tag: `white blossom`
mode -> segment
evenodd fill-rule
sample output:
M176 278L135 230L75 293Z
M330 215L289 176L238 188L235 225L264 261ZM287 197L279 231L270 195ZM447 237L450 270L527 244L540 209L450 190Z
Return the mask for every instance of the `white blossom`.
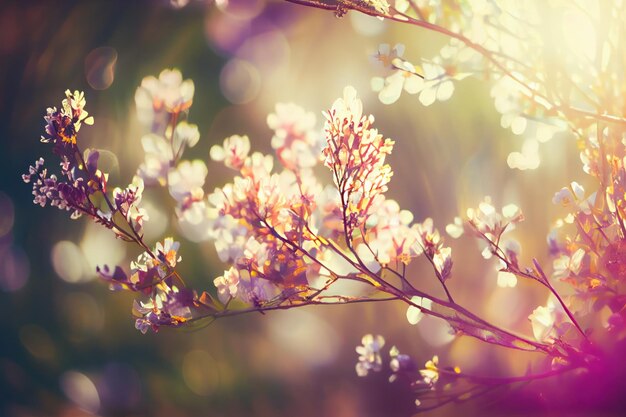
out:
M380 355L380 352L385 343L383 336L379 335L366 334L362 339L362 346L357 346L355 350L359 355L358 361L356 365L356 371L358 376L363 377L367 375L370 371L379 372L382 368L382 359Z
M421 309L413 305L412 305L407 308L406 316L409 323L413 325L417 324L423 318L424 314ZM432 300L417 296L411 297L411 302L416 305L420 306L427 310L432 310Z
M169 171L168 176L169 191L171 196L180 203L184 203L185 199L199 200L203 198L204 194L202 187L203 187L208 170L204 162L200 160L188 161L184 160L176 168Z
M250 150L250 142L247 136L234 135L224 139L223 146L215 145L210 148L210 157L215 161L223 161L226 167L238 170L243 166Z

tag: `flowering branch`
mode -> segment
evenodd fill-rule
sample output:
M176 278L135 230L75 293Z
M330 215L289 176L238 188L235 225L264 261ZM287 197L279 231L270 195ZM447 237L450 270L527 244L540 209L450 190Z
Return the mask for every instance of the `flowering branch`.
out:
M554 69L558 83L549 84L550 64L540 53L527 50L540 34L515 26L523 20L507 14L513 23L494 18L500 10L477 10L462 3L442 14L415 1L355 0L286 0L296 4L334 11L340 17L350 10L426 29L450 39L438 56L417 66L402 58L404 46L381 45L375 57L392 75L371 80L381 102L391 105L403 91L418 95L424 105L447 100L454 90L454 82L472 74L495 80L492 92L504 126L520 135L533 122L535 136L546 139L568 126L577 136L584 171L598 180L600 188L588 197L575 181L555 194L553 202L569 209L547 239L553 260L553 272L549 277L534 256L531 267L521 266L521 246L509 233L524 219L520 208L510 204L497 211L489 197L445 229L455 239L467 229L484 246L483 257L497 261L498 287L515 287L518 278L534 279L549 290L550 298L529 315L531 338L487 321L456 302L446 282L452 277L452 252L430 218L416 223L413 215L385 195L394 172L386 161L396 144L374 128L374 116L366 114L354 88L348 87L324 115L323 131L316 129L316 115L293 104L279 104L266 121L273 133L271 141L276 157L252 151L248 136L233 135L209 150L211 159L234 171L232 181L210 193L204 193L208 169L204 161L183 159L185 150L198 144L199 129L185 120L193 101L194 85L176 70L165 70L157 77L146 77L135 94L138 116L147 132L141 139L145 157L129 187L108 191L108 175L98 168L99 151L81 149L78 133L82 125L94 123L85 110L84 93L67 91L60 110L48 108L44 138L60 160L61 176L49 175L40 158L22 178L33 186L34 203L69 210L73 219L85 215L114 232L117 237L136 245L142 252L129 268L102 266L97 270L112 289L136 293L132 311L140 332L210 323L219 318L309 306L402 301L407 306L407 322L417 325L425 315L445 320L455 336L465 335L506 349L537 352L551 361L551 371L510 377L484 377L461 372L459 367L442 368L436 355L421 368L395 347L390 350L392 379L408 378L420 402L433 398L436 407L489 393L497 387L552 377L577 369L589 370L605 357L593 335L588 305L611 314L603 329L618 340L626 334L625 277L626 157L621 99L614 96L620 75L609 76L606 67L596 75L606 84L588 87L576 81L580 73ZM174 203L179 232L191 242L213 241L218 256L229 268L213 280L214 288L199 292L187 286L178 271L180 243L168 236L153 246L144 242L143 225L149 214L140 206L144 187L166 187ZM381 350L385 343L383 336L366 335L358 348L357 375L382 370ZM440 298L423 289L407 272L408 264L423 254L446 296ZM525 169L533 166L532 149L509 155L509 166ZM340 294L335 283L349 280L361 286L358 295ZM320 161L330 171L330 182L317 177L314 170ZM557 292L557 279L567 285L571 294ZM505 40L514 38L513 52L503 52ZM524 28L539 26L532 19Z
M322 193L313 176L307 174L316 160L307 156L317 145L311 122L304 128L292 119L294 110L307 119L308 114L293 108L277 107L279 114L267 120L276 130L274 144L284 169L280 174L271 173L271 160L259 153L248 157L249 143L246 137L234 136L224 141L224 146L211 148L211 157L240 172L241 177L205 198L193 174L196 167L206 175L204 164L179 159L185 143L195 143L195 133L187 134L193 139L181 140L179 135L178 109L170 114L165 128L151 119L152 136L157 128L169 137L169 144L156 153L152 151L160 139L150 136L143 141L147 157L131 186L125 190L116 189L111 200L106 191L106 175L97 169L97 151L87 151L84 159L75 135L66 140L67 132L77 131L84 105L82 93L68 94L63 112L49 111L47 133L62 161L66 182L60 183L55 179L46 187L41 188L46 175L39 162L24 178L28 183L38 176L33 188L37 203L51 201L54 205L90 215L95 221L114 231L118 237L138 245L143 251L128 274L120 266L99 268L98 272L116 290L127 290L148 297L147 301L135 300L136 327L143 332L165 326L179 327L211 322L215 319L256 312L262 313L314 305L330 305L390 301L402 301L407 305L409 322L416 324L424 314L446 320L455 332L510 349L539 352L567 363L574 363L580 352L559 340L559 349L541 339L534 341L488 322L454 302L445 282L450 277L452 265L451 254L430 219L411 225L412 217L383 195L393 174L385 159L395 144L372 127L373 117L363 114L362 105L353 88L347 88L325 116L323 162L331 171L336 194L329 192L327 201L313 198ZM219 300L206 291L200 295L187 287L177 271L179 243L168 237L151 250L144 241L141 227L148 214L139 205L144 181L168 187L173 198L178 201L177 216L184 232L186 222L203 225L208 238L214 240L221 257L232 262L231 268L214 281ZM500 246L501 237L511 223L521 220L522 216L514 213L508 216L507 223L474 216L470 223L481 237L489 242L492 253L507 264L507 269L540 281L538 277L518 269L516 262ZM419 254L426 256L448 299L441 299L416 288L406 276L406 265ZM354 280L370 287L371 295L353 296L332 293L333 284L341 280ZM90 198L96 192L103 195L107 211L98 210ZM317 286L312 283L317 279L324 282ZM222 247L222 239L232 243ZM159 89L151 92L158 97ZM91 184L86 191L82 185Z
M417 27L442 35L450 39L455 39L484 57L506 76L513 80L525 89L528 97L532 99L537 104L545 107L547 111L554 111L560 113L567 121L572 115L612 124L626 126L626 118L602 112L592 112L566 104L560 104L525 81L508 68L505 63L517 62L513 57L503 56L505 64L495 57L502 56L500 52L492 51L477 43L462 34L453 31L443 26L431 23L425 19L420 9L414 2L410 2L412 10L416 10L418 19L412 17L406 13L391 7L386 11L372 6L377 1L357 0L341 0L330 2L314 0L284 0L287 2L318 9L334 11L339 18L350 10L375 17L382 18ZM577 87L577 83L572 82L573 86ZM539 85L543 85L539 79Z

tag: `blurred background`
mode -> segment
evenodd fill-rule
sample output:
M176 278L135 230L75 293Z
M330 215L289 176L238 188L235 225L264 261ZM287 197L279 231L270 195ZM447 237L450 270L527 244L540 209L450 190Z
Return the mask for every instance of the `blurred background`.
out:
M476 207L484 195L491 195L497 207L514 202L524 209L527 222L514 233L523 246L522 263L530 263L533 256L548 266L546 238L552 220L563 214L550 202L555 191L575 180L585 184L572 141L559 136L539 148L540 167L533 171L510 170L505 162L508 154L521 148L523 139L502 128L485 83L470 78L458 84L453 99L424 108L415 97L405 95L393 106L383 106L369 88L371 76L379 75L370 58L380 43L406 43L408 60L434 55L447 40L421 31L353 13L339 19L331 13L268 0L242 0L216 5L194 0L179 8L165 0L109 1L2 1L0 18L0 415L9 417L52 416L382 416L409 415L416 409L408 386L388 383L389 370L364 378L356 377L354 348L366 332L386 337L385 356L392 345L413 356L420 365L437 353L443 363L494 375L521 374L534 362L534 356L516 355L466 339L451 340L443 323L426 319L417 326L408 325L403 305L363 305L311 308L225 319L196 332L167 330L143 335L134 329L130 295L109 292L107 286L95 279L95 265L127 263L139 253L84 219L72 222L66 212L32 205L31 188L20 177L39 156L50 158L49 149L39 143L46 107L59 106L66 88L84 90L96 125L80 130L83 146L99 148L111 172L110 185L127 185L142 159L141 131L135 115L134 94L143 77L174 67L195 82L195 99L188 119L200 127L202 141L185 156L207 160L210 146L233 134L249 134L254 149L269 153L271 132L264 121L277 102L294 102L315 113L322 128L322 114L350 83L359 90L366 112L374 113L379 130L397 142L390 162L395 173L388 193L419 220L433 216L440 231L468 207ZM514 289L496 287L496 264L483 261L477 243L467 238L452 242L455 264L450 287L458 302L496 322L531 335L527 316L547 299L546 293L522 281ZM218 259L211 244L197 245L182 240L182 272L197 289L213 289L212 280L227 268ZM151 243L168 234L178 237L169 200L161 191L149 191L145 197ZM425 261L420 259L411 264L411 277L421 288L440 291ZM208 191L227 182L229 173L222 165L209 163ZM446 408L434 414L455 416L459 409Z

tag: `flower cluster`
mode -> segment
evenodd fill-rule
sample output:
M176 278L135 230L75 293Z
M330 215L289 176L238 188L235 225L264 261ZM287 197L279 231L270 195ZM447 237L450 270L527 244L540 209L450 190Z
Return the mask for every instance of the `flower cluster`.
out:
M348 87L327 113L323 134L327 142L322 151L313 115L292 104L276 106L276 112L268 117L268 124L274 131L272 143L278 157L278 166L272 156L251 151L250 140L245 136L234 135L210 149L211 158L238 172L232 182L205 194L203 187L208 170L203 161L182 159L184 147L195 145L198 139L197 128L181 120L188 108L182 84L175 87L171 83L151 88L154 109L159 109L163 97L178 105L164 106L168 122L162 135L154 130L142 139L147 156L130 186L107 193L107 175L97 169L98 152L87 150L83 158L77 142L64 140L67 134L52 136L50 141L72 148L73 152L60 153L65 176L74 183L47 180L40 161L25 178L42 175L36 182L36 203L51 201L56 205L88 214L124 239L137 244L143 251L128 273L120 266L104 266L98 271L114 290L128 290L138 294L134 309L137 328L144 332L150 328L156 331L162 326L177 326L203 318L211 319L230 314L233 299L253 310L260 310L302 305L367 301L370 297L355 297L333 292L332 285L339 280L355 280L408 303L407 319L416 324L425 313L448 320L467 334L483 339L487 331L507 347L515 343L515 337L477 318L454 304L445 282L451 276L452 256L430 218L415 224L412 214L384 196L392 172L385 159L394 144L372 128L373 116L363 114L363 106L352 87ZM145 180L148 185L166 186L176 203L176 213L181 233L194 240L213 240L220 259L230 265L223 275L214 279L217 298L187 288L177 270L179 244L169 237L152 249L143 241L142 226L148 215L140 205ZM432 297L416 288L405 275L405 266L415 257L422 254L432 263L434 273L447 293L449 303ZM492 239L503 234L509 224L520 220L522 215L507 207L502 218L485 202L477 215L470 213L471 223L477 232ZM73 132L85 120L82 95L75 95L79 99L68 100L77 127L65 128ZM331 172L334 186L321 184L313 173L316 163L322 159ZM385 273L393 273L400 281L400 288L383 278Z
M427 257L432 262L438 277L442 282L450 277L452 266L452 253L451 248L443 245L444 242L439 232L434 227L434 223L431 218L427 218L423 223L417 225L418 239L419 246Z
M385 78L381 77L376 77L372 78L371 83L372 89L380 94L378 96L381 102L385 104L392 104L398 100L403 90L410 94L416 94L423 90L424 82L423 78L419 75L414 65L408 61L402 59L404 52L405 46L401 44L396 45L392 48L387 44L380 44L377 53L372 57L375 61L380 63L386 69L392 73Z
M461 372L459 366L451 367L442 367L439 358L436 354L420 368L411 356L400 352L395 345L389 351L389 368L392 374L389 378L389 382L409 382L418 397L414 403L425 411L431 407L431 402L436 404L439 400L439 391L453 392L465 379L477 384L479 379ZM362 340L362 345L355 347L360 356L356 366L358 376L366 376L370 371L379 372L383 370L383 360L380 352L385 342L383 336L373 336L367 333Z
M165 69L160 73L158 78L151 76L146 77L142 80L141 85L136 91L135 96L138 120L156 134L163 135L168 127L171 127L170 119L186 111L191 107L195 90L193 81L189 80L184 80L180 71L176 69Z
M305 168L311 168L317 164L322 145L320 136L315 129L316 125L316 118L313 112L308 112L293 103L280 103L276 105L275 113L268 115L267 120L268 127L274 131L274 135L271 140L271 146L276 152L277 157L282 165L291 170L297 170Z
M143 221L147 219L145 211L139 207L143 186L142 180L136 177L126 189L115 188L110 196L107 192L108 174L101 171L98 167L100 153L96 150L87 149L83 152L79 147L78 134L83 123L93 125L93 120L84 109L86 102L83 92L66 90L61 110L48 108L46 116L45 136L41 137L41 142L53 145L53 151L60 159L60 178L54 174L48 175L48 169L44 167L44 158L39 158L22 177L25 183L32 183L34 199L34 203L43 207L47 204L72 212L71 216L74 220L82 215L87 215L115 232L118 237L127 240L135 240L142 234ZM115 219L118 214L126 221L120 225Z
M388 44L381 45L373 59L382 65L385 75L372 78L372 89L378 93L381 103L390 104L398 100L402 91L419 96L419 100L425 107L437 101L446 101L453 95L455 82L471 76L491 82L491 92L496 109L501 115L501 126L525 138L520 152L511 152L507 160L509 167L524 170L539 167L538 145L551 139L554 135L567 129L569 117L573 114L589 119L594 114L579 110L601 102L600 97L609 95L612 102L619 102L609 84L622 82L619 76L599 88L591 88L597 83L595 66L587 64L597 51L612 48L622 29L618 27L620 19L611 19L608 23L611 35L603 40L607 45L595 44L596 34L589 23L600 19L598 6L592 11L580 9L570 2L562 1L552 2L547 10L541 2L530 3L471 1L449 5L444 2L422 1L410 2L399 0L387 11L378 10L378 17L391 17L406 24L425 28L447 36L449 40L433 58L421 58L417 65L403 57L404 45L400 44L391 49ZM565 39L547 35L551 26L563 27ZM559 54L541 54L542 49L530 45L541 45L546 48L554 48ZM608 69L615 70L615 62L605 64ZM565 87L573 84L587 86L575 89ZM562 21L552 21L553 16L565 16ZM566 44L565 48L554 46L559 40ZM566 36L579 40L571 42ZM605 11L610 14L613 5Z
M176 69L162 71L158 79L151 76L144 78L135 95L135 100L138 118L150 130L140 139L145 153L144 161L139 167L137 174L148 185L169 186L171 195L181 205L189 204L189 200L201 198L196 195L201 188L206 174L201 175L206 168L200 160L195 165L195 169L190 169L189 163L178 164L185 149L193 147L198 143L200 136L197 125L188 123L185 118L193 100L194 84L192 80L183 80L182 74ZM199 179L191 180L192 176Z
M45 135L41 137L41 142L52 144L54 153L61 158L61 180L54 174L48 176L48 170L44 166L44 159L40 158L29 168L29 172L22 176L24 182L33 184L34 203L43 207L48 203L61 209L72 211L72 218L77 218L84 213L95 213L96 208L89 199L90 196L106 187L106 176L97 170L98 152L94 151L87 152L84 157L79 153L77 143L77 135L82 124L93 124L93 120L84 109L86 102L83 92L67 90L60 111L55 107L47 109L47 113L44 117L46 122Z
M339 278L363 280L359 273L374 273L384 266L394 262L407 263L422 252L418 224L410 225L414 217L392 200L385 200L383 193L392 171L383 161L393 145L370 127L374 118L362 115L362 104L353 88L346 88L343 99L338 100L326 115L327 119L324 131L327 143L322 152L335 180L335 188L321 185L311 171L318 160L319 135L314 131L315 117L293 104L277 104L276 112L268 117L268 124L274 131L272 145L277 154L280 172L274 172L274 159L256 152L249 155L250 143L248 137L235 135L225 139L223 145L214 145L210 152L211 158L240 173L232 182L208 195L204 203L213 219L208 237L214 240L220 258L233 265L214 281L221 301L228 304L232 298L257 306L274 300L297 303L314 293L324 297L329 286ZM349 245L347 253L336 240L341 238ZM357 236L353 232L356 227L362 232Z
M228 184L209 195L206 204L217 217L210 234L222 259L234 265L214 281L221 299L226 303L231 298L237 298L249 303L265 302L279 294L287 298L308 287L307 273L310 267L305 261L304 249L292 242L308 243L310 249L316 249L315 236L309 226L309 221L315 208L312 197L321 190L312 175L302 175L297 163L299 157L294 153L290 160L284 152L280 161L285 163L281 172L273 172L274 161L271 156L254 153L249 156L250 140L244 136L233 136L226 139L222 147L214 146L211 150L211 157L215 160L222 161L227 167L239 171L240 176L235 177L233 183Z
M417 95L424 106L451 98L455 82L470 75L491 82L491 93L503 127L524 138L522 151L510 153L507 162L511 168L533 169L539 166L539 144L568 129L577 137L583 171L595 178L600 188L588 194L580 183L574 182L555 193L553 202L565 211L548 236L548 247L553 263L552 271L547 273L534 257L530 266L522 265L520 244L510 233L523 218L518 206L508 205L498 212L489 199L467 212L466 219L457 218L445 230L456 239L467 229L482 242L484 258L497 260L498 286L514 288L519 278L534 280L550 291L548 305L536 307L529 318L534 341L527 339L512 344L527 343L551 357L555 372L564 366L569 369L583 357L585 362L597 359L591 346L602 326L616 341L624 338L624 246L626 206L625 167L623 104L624 75L618 64L624 31L621 20L621 5L599 5L591 10L570 2L554 2L550 4L472 1L451 5L445 2L395 1L387 10L363 8L357 3L348 2L344 7L424 28L449 36L450 40L433 59L422 58L417 65L404 58L404 45L381 45L373 58L386 72L385 76L372 79L372 87L385 105L395 102L403 92ZM415 240L433 263L435 273L446 271L439 254L446 255L446 250L436 251L439 236L424 222ZM415 324L426 314L438 314L438 308L451 306L417 291L409 300L408 320ZM457 372L443 372L434 357L420 373L423 383L434 384L444 375L449 377ZM391 353L393 373L397 372L407 360L396 350ZM448 317L453 328L469 333L480 323L456 323ZM486 332L484 340L494 342L511 335L494 336L493 329L481 329ZM371 215L370 228L384 227L384 222ZM552 25L561 28L563 37L549 35ZM600 20L604 25L601 31L591 25ZM382 266L390 258L380 255ZM475 382L487 382L486 378L475 378ZM563 296L554 287L565 288ZM369 232L365 228L354 239ZM585 327L578 323L583 316Z
M517 205L509 204L503 207L500 214L492 204L490 197L485 197L477 209L471 208L467 210L467 224L473 233L477 237L485 244L482 254L485 259L489 259L495 256L498 260L498 273L497 284L501 287L515 287L517 283L516 271L519 267L519 259L521 252L521 247L518 241L509 237L509 232L515 229L515 225L525 220L523 214ZM446 227L447 233L456 239L464 233L463 220L458 216L454 222Z
M581 153L581 157L586 167L595 166L585 170L605 186L587 196L583 187L575 181L555 193L553 202L564 210L566 214L557 220L548 237L551 253L554 257L552 278L570 285L574 291L570 296L570 304L577 315L583 316L617 335L626 335L626 329L624 325L625 313L623 307L624 247L623 240L626 235L624 224L625 191L624 184L626 177L623 146L614 146L616 136L612 136L611 131L607 129L601 133L608 145L604 149L606 161L594 161L586 156L601 158L597 154L597 143L595 139L584 142L585 146ZM608 313L607 318L597 323L598 316L591 313L605 308Z
M356 351L359 355L358 361L356 365L356 374L361 377L367 376L370 371L379 372L382 368L382 360L380 352L385 343L385 339L379 335L373 336L372 334L368 334L362 337L362 345L356 347Z
M139 116L147 121L145 102L140 101L149 93L152 98L151 131L142 138L145 158L131 184L108 192L107 175L98 169L98 151L86 150L83 157L78 140L66 140L70 132L77 132L85 117L83 96L78 93L67 98L63 112L53 117L65 122L64 133L49 118L48 140L61 148L62 169L66 182L48 176L42 161L38 161L24 178L34 182L35 202L44 205L48 202L79 214L86 214L116 233L118 237L138 245L143 251L129 269L119 266L103 266L97 271L113 290L126 290L138 294L134 309L137 328L143 332L229 314L232 300L256 310L313 303L358 302L364 299L333 292L332 285L339 280L354 280L394 294L395 290L377 274L409 263L412 258L424 253L433 264L442 283L449 276L451 264L450 249L444 246L430 219L414 224L412 214L384 196L392 172L385 159L394 144L371 127L373 116L365 116L355 90L349 86L326 114L325 131L326 146L322 149L321 134L315 130L315 116L293 104L279 104L267 123L274 131L272 144L278 158L252 151L248 137L233 135L211 148L210 157L237 172L232 182L205 194L204 185L208 170L203 161L182 159L185 148L197 144L198 128L184 120L192 98L187 93L191 81L173 82L183 78L176 70L163 71L159 81L148 77L137 92ZM229 264L223 275L214 279L217 298L187 288L177 270L179 244L169 237L151 248L143 240L143 224L149 215L141 205L144 186L165 186L176 203L175 211L180 231L191 240L213 240L220 259ZM319 183L312 171L322 157L334 178L334 186ZM161 132L157 118L168 120ZM66 121L71 113L74 126Z
M624 294L626 219L626 122L623 118L625 80L621 60L612 56L625 31L613 6L608 6L606 39L570 55L559 50L554 57L532 44L551 45L542 29L551 25L543 6L553 12L561 7L575 13L577 8L560 1L523 8L513 2L467 1L450 7L446 1L339 1L337 14L353 9L432 30L451 38L435 57L414 64L403 58L404 46L381 45L374 59L384 67L385 76L372 79L372 85L385 105L397 101L403 91L417 95L424 106L451 98L457 81L471 75L488 81L502 126L525 138L522 150L508 155L511 168L530 169L539 165L538 144L569 128L577 137L583 169L600 187L589 196L577 181L555 193L553 202L566 212L547 239L553 270L546 273L536 258L524 266L520 242L509 236L524 215L513 203L497 210L488 197L445 229L455 239L467 230L482 243L484 258L497 261L497 286L512 288L519 278L533 280L550 293L546 306L536 307L528 317L527 337L490 322L458 304L447 285L452 272L452 253L430 218L415 223L413 215L385 195L393 173L387 161L395 143L374 129L374 116L366 114L354 88L348 86L324 115L324 129L316 129L316 116L294 104L278 104L267 120L276 157L253 151L249 137L235 133L210 149L209 157L235 172L231 182L205 193L205 182L209 171L204 161L183 159L185 150L199 143L199 128L186 120L194 96L194 84L174 68L143 80L135 95L138 118L147 130L141 140L145 157L129 187L109 189L108 175L99 169L99 151L80 148L80 126L94 122L85 110L84 93L68 91L60 109L47 110L44 142L49 143L60 160L60 175L49 174L40 158L22 178L33 186L34 203L71 211L72 218L87 215L142 251L129 268L103 266L97 270L112 290L126 290L138 294L133 306L136 328L144 333L247 312L261 312L309 305L391 300L405 303L407 322L417 325L427 315L447 322L455 335L465 335L505 348L542 353L554 366L545 376L590 366L599 359L592 330L615 336L615 341L626 337ZM178 270L180 244L170 237L150 246L143 242L143 225L149 215L141 206L144 185L165 187L174 201L178 231L190 241L212 241L219 258L227 264L224 273L212 280L213 287L200 294L185 284ZM391 380L406 378L418 394L417 405L432 397L437 405L473 396L475 386L528 381L543 375L496 379L463 374L460 369L441 366L437 354L420 369L412 358L393 347L390 353ZM358 349L357 375L382 371L383 336L366 335ZM430 262L436 283L445 293L445 299L411 276L406 266L420 254ZM337 293L337 281L354 281L366 289L356 294ZM586 63L603 42L602 71ZM319 161L330 171L331 181L316 175ZM564 296L555 287L567 288ZM588 16L601 18L594 10Z
M456 40L452 40L449 44L442 48L439 55L430 60L423 60L420 68L402 57L405 47L401 44L395 45L390 51L389 44L381 44L378 51L374 56L375 61L381 62L389 75L385 77L373 77L371 81L372 89L379 93L379 99L384 104L392 104L398 100L403 90L409 94L418 95L419 100L424 106L428 106L437 101L446 101L452 97L455 87L453 81L467 78L471 73L460 69L461 62L468 67L470 61L475 61L479 56ZM462 61L458 63L452 59L461 59L462 56Z
M176 264L183 259L177 254L180 244L171 238L167 238L162 242L157 242L155 250L143 252L135 262L131 263L130 274L126 274L121 267L117 266L112 270L107 266L98 269L100 276L108 282L111 290L128 290L149 295L148 301L134 301L133 312L137 317L136 322L136 328L144 334L149 329L156 331L162 326L178 326L193 318L193 312L201 306L208 307L199 300L195 291L185 287L183 282L175 271Z
M391 139L385 139L376 129L370 128L374 120L373 116L363 116L362 104L353 88L348 87L344 91L344 96L336 101L329 112L325 114L326 121L324 128L328 145L323 149L324 163L333 172L333 179L339 191L343 210L343 215L346 219L346 235L350 240L354 230L364 224L369 216L377 209L384 199L383 195L392 176L391 168L385 161L386 156L391 153L394 143Z

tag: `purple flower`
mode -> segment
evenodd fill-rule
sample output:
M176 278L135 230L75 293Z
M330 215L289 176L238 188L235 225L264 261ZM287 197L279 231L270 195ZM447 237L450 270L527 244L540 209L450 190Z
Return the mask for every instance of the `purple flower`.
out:
M60 157L61 173L59 177L53 174L49 176L42 157L36 161L34 166L30 166L28 172L22 176L24 182L33 184L34 203L44 207L47 203L60 209L71 211L71 217L75 219L79 217L84 213L97 217L98 211L89 199L93 193L104 190L106 176L97 169L98 151L87 151L86 156L86 163L81 157L77 144L77 134L82 123L92 124L93 120L84 109L85 104L84 93L77 91L71 93L68 89L60 111L56 107L48 108L44 118L46 122L45 135L40 138L43 143L53 143L53 152ZM102 220L103 225L108 223Z

